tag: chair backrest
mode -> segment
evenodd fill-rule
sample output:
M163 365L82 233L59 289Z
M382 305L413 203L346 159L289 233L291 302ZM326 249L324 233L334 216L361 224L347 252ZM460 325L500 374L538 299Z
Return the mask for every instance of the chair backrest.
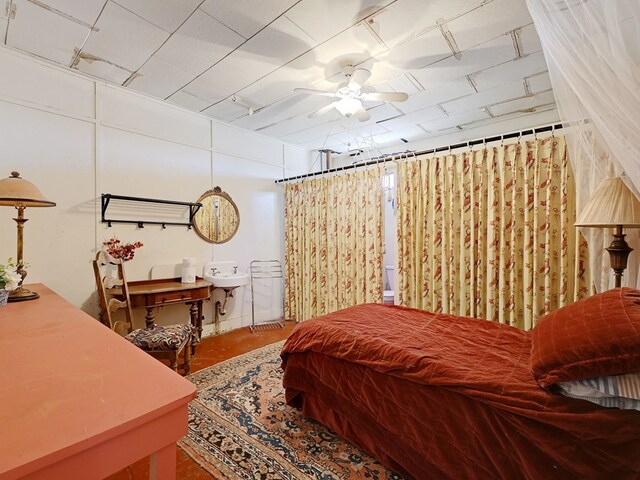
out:
M133 317L122 259L113 259L105 251L99 251L93 263L94 272L96 281L100 305L100 315L102 323L118 333L123 334L131 332L132 328L132 321ZM116 321L113 316L113 313L123 308L125 320Z

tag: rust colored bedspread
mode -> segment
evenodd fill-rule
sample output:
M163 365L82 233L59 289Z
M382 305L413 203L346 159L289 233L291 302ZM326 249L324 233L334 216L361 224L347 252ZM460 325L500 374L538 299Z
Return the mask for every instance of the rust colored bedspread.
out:
M302 410L304 414L319 421L372 454L388 467L409 478L421 479L546 479L559 478L602 479L640 479L640 412L603 408L591 403L548 392L537 385L529 370L530 334L515 328L487 321L432 313L400 307L368 304L350 308L305 322L296 327L284 346L282 353L287 403Z

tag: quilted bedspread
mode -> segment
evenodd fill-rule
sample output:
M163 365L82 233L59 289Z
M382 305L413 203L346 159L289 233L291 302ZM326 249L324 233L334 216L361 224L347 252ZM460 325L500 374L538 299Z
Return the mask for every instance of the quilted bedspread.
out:
M409 478L422 479L461 479L640 478L640 412L603 408L585 401L567 398L539 387L529 371L530 333L492 322L385 305L369 304L350 308L301 323L294 330L281 351L287 402L371 453L388 467Z

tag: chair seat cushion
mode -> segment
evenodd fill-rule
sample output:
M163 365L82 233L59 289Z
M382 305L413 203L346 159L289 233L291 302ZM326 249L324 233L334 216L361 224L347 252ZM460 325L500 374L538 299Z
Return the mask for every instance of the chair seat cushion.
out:
M192 338L193 326L189 325L175 325L163 326L153 325L152 327L135 330L128 334L125 338L138 347L146 351L164 351L179 350Z

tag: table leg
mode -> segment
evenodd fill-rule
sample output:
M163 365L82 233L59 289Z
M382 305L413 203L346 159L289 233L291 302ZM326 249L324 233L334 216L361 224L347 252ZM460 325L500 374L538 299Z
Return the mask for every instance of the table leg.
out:
M197 302L189 302L190 309L189 307L191 325L193 326L194 330L194 337L192 341L192 354L196 354L196 346L200 343L200 338L202 327L199 328L199 322L201 326L201 324L198 320L198 311Z
M198 337L198 341L202 340L201 339L203 327L202 328L203 315L202 310L203 312L203 301L202 299L197 301L197 313L198 317L197 322Z
M145 319L146 327L149 328L153 326L154 324L154 311L155 307L151 306L147 306L146 309L146 314Z
M150 459L150 469L149 476L150 480L176 480L176 443L174 442L151 454Z

